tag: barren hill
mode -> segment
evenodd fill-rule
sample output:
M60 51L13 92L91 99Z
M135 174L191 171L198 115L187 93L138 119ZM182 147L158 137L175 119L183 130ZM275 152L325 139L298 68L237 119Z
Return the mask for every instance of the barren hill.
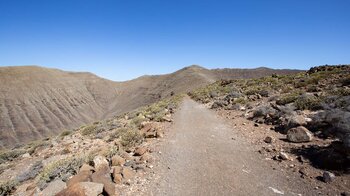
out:
M90 73L79 73L67 72L55 69L51 69L35 66L20 66L16 67L4 67L0 68L0 146L6 147L57 134L63 130L74 128L86 123L123 113L154 102L169 96L173 93L180 93L189 91L221 79L248 78L261 77L275 73L280 74L286 74L298 72L297 70L275 70L266 68L248 69L220 69L210 70L197 66L190 66L173 73L165 75L151 76L145 76L132 80L124 82L115 82L98 77Z

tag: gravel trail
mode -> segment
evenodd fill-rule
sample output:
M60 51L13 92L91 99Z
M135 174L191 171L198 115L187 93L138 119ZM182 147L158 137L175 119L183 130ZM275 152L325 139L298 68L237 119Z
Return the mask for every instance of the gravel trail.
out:
M159 153L159 164L155 168L155 179L146 195L174 195L178 196L209 195L312 195L318 195L314 187L309 186L301 181L297 173L288 172L279 167L275 168L271 167L271 161L264 160L248 142L234 130L228 126L224 120L219 118L214 112L188 98L186 98L177 112L174 117L174 123L170 131L158 149L162 153Z

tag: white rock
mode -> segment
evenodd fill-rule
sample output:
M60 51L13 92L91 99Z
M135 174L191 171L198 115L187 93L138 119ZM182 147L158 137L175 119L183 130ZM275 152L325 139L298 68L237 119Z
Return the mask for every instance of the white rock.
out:
M99 155L97 156L93 159L95 169L97 170L95 171L101 170L105 170L103 169L109 168L109 164L105 157Z
M31 155L28 153L26 153L22 155L22 158L31 158Z
M286 153L282 152L281 153L280 151L279 156L282 160L289 160L290 159L288 155Z

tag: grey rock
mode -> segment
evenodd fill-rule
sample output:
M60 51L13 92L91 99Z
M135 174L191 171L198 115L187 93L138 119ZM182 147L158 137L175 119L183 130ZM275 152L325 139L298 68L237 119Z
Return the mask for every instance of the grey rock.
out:
M312 133L306 128L302 126L298 126L300 127L293 128L288 130L287 135L287 137L288 141L296 143L306 142L310 142L313 138Z
M288 127L293 128L291 127L304 126L307 124L305 117L301 115L294 115L290 116L286 118L288 121Z
M323 178L324 182L328 183L334 181L335 177L336 176L332 173L328 171L325 171L323 174Z
M264 142L268 143L272 143L273 139L272 137L268 136L264 139Z

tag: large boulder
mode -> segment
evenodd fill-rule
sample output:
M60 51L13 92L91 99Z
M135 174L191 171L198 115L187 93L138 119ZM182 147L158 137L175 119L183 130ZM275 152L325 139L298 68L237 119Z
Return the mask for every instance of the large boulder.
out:
M81 182L90 182L91 180L91 176L92 172L87 170L82 170L84 171L81 171L76 175L72 177L72 178L67 181L67 185L68 187L78 183Z
M118 155L114 155L112 158L112 166L123 166L125 163L126 162L125 159Z
M100 183L86 182L80 182L63 190L56 195L57 196L97 196L103 193L103 187L104 185Z
M105 157L99 155L97 156L93 159L95 169L97 170L95 171L105 170L109 170L109 164Z
M58 193L66 188L66 183L65 183L61 180L56 180L48 184L48 186L42 191L42 195L47 196L54 196Z
M306 142L310 142L313 138L313 136L311 132L306 128L302 126L300 126L298 127L289 129L287 133L287 137L288 141L296 143Z
M112 181L111 175L109 169L107 171L101 170L96 171L96 172L91 175L92 182L99 183L103 184L104 186L103 188L105 192L109 195L115 195L115 190L116 192L115 185Z

